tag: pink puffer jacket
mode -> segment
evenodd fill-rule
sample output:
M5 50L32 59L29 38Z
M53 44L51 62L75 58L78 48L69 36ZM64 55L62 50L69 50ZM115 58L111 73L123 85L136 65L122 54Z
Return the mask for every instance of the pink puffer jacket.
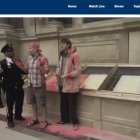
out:
M75 93L79 92L79 85L80 87L79 81L79 77L81 69L80 63L80 59L78 54L77 53L77 49L74 47L72 47L72 48L68 50L68 54L67 56L63 58L63 63L62 61L62 57L61 55L60 59L57 69L57 73L59 70L60 74L62 69L63 73L62 71L63 74L61 75L69 75L68 77L63 79L61 82L62 82L62 86L63 86L62 92L71 93ZM60 84L59 81L58 84Z

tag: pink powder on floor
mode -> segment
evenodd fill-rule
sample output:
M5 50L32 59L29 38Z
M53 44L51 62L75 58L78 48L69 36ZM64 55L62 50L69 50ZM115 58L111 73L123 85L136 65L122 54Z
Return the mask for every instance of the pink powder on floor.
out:
M132 138L129 139L124 136L120 136L119 134L115 134L110 132L99 130L96 129L91 127L82 126L81 125L77 131L73 130L73 126L71 125L66 125L52 124L54 125L50 125L44 130L43 130L44 132L49 133L56 135L56 134L62 136L62 137L77 138L77 139L81 137L87 136L92 137L97 139L110 140L132 140ZM28 117L26 120L26 123L31 120L32 120L32 119ZM32 127L36 129L39 126L34 126Z
M118 135L115 135L109 132L103 131L88 127L80 126L78 130L77 131L73 130L73 127L69 125L52 125L48 127L47 130L51 133L59 133L61 136L66 137L74 138L78 138L86 136L88 136L88 135L94 138L108 140L129 140L127 139L126 139Z

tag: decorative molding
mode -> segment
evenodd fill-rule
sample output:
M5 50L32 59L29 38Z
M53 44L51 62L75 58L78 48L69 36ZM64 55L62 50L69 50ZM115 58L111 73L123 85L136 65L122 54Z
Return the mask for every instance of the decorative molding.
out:
M119 19L114 19L103 21L87 23L82 24L79 26L74 26L70 28L64 28L62 25L62 23L56 21L52 21L48 22L48 24L42 28L40 27L37 32L36 35L36 37L42 39L53 38L57 38L58 34L59 34L61 38L64 37L70 37L81 36L85 38L87 38L83 36L88 35L88 36L93 35L101 35L105 37L105 36L101 34L104 32L118 32L126 30L124 31L128 32L130 30L128 29L136 28L140 27L140 19L138 18L134 19L129 18L125 19L126 18L123 18ZM118 34L118 39L120 39L119 35ZM97 39L96 37L95 39ZM117 35L116 36L117 38Z
M12 26L8 24L0 23L0 31L4 31L15 32L13 26Z
M29 41L36 40L37 42L38 38L34 36L23 36L25 37L21 37L20 40L23 41Z
M53 25L52 26L48 26L44 29L43 29L36 33L36 37L40 39L53 38L57 38L60 30L64 27L60 26L62 27L59 26Z
M17 33L13 32L5 31L0 31L0 40L5 40L9 39L16 40L20 40L20 38Z

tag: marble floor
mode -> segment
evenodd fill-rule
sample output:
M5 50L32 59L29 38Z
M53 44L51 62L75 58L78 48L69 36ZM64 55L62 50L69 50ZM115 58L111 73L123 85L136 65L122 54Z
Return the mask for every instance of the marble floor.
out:
M38 131L38 125L36 125L30 128L27 128L27 122L31 119L31 114L24 113L23 115L26 119L26 121L15 121L15 127L13 128L8 128L6 122L5 117L6 119L6 108L0 108L0 138L2 138L2 140L7 140L11 139L16 140L139 140L137 139L132 137L121 135L114 133L106 131L98 130L97 129L85 126L80 126L79 129L80 130L74 131L72 125L69 124L65 125L60 125L56 124L56 120L55 120L51 122L52 124L42 131Z

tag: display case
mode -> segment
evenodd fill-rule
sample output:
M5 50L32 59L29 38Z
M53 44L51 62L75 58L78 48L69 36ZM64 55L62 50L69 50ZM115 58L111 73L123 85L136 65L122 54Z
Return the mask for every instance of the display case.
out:
M104 130L107 130L119 133L136 137L140 137L140 65L126 65L128 64L112 65L114 64L106 65L97 64L95 65L87 65L87 67L80 76L80 94L78 104L78 114L81 125L82 124ZM59 118L60 113L59 108L60 103L59 94L56 87L56 77L54 72L48 76L46 82L47 88L47 112L49 117Z

